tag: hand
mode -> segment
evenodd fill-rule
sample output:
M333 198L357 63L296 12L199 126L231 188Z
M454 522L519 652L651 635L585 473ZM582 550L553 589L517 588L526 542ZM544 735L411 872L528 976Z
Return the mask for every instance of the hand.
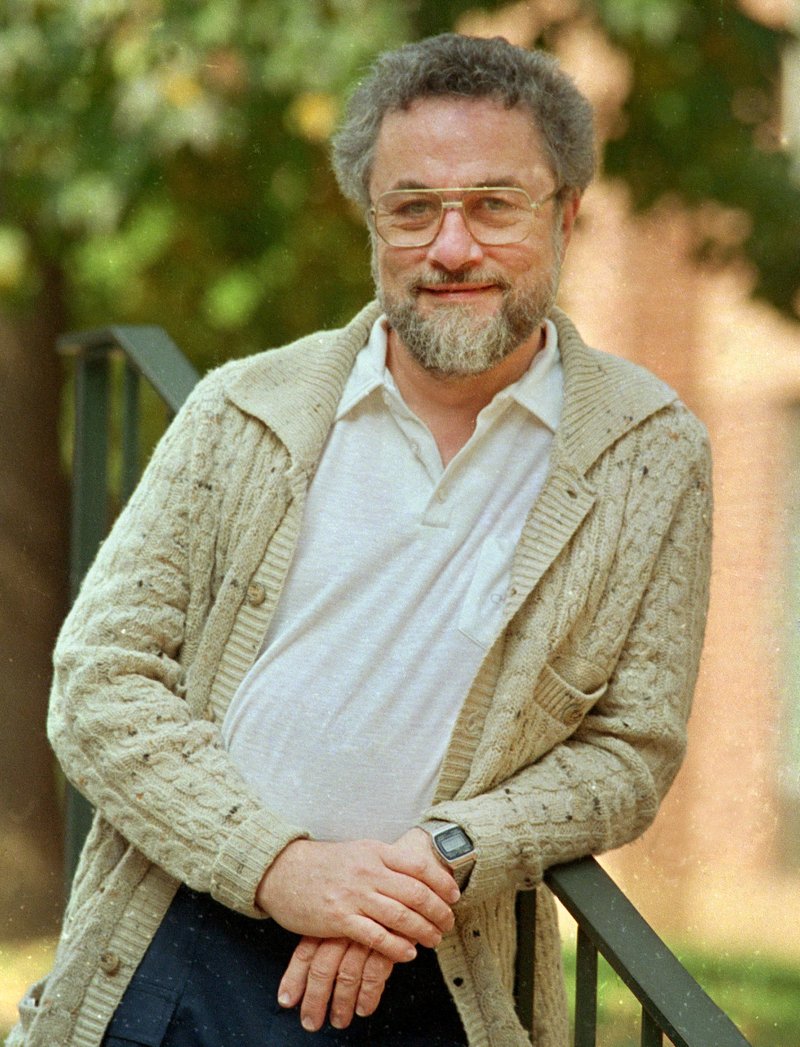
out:
M378 952L394 963L414 959L416 942L434 948L454 923L451 907L461 895L451 875L435 858L426 832L413 828L392 845L368 840L349 842L292 841L278 856L263 875L256 894L256 903L282 926L299 934L317 938L346 938Z
M305 936L297 946L279 986L278 1001L283 1007L293 1007L301 1004L300 1015L303 1028L312 1033L323 1026L330 1001L330 1022L336 1028L343 1029L349 1026L355 1013L364 1018L375 1012L386 982L393 968L391 961L362 945L343 938L321 940Z

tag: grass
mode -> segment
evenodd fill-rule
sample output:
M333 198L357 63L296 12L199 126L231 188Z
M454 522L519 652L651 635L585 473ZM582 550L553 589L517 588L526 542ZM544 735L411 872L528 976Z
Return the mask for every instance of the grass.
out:
M749 954L738 955L727 953L717 955L691 948L680 952L680 960L706 992L730 1017L753 1047L800 1047L800 963L794 965L764 956ZM640 1006L625 985L602 957L599 964L598 1023L597 1047L640 1047ZM566 949L565 956L568 988L574 988L575 949ZM714 1047L704 1044L697 1047Z
M794 965L756 954L712 954L706 951L686 950L680 956L683 963L711 997L732 1019L753 1047L800 1047L800 963ZM22 943L0 943L0 1040L4 1039L16 1018L16 1004L26 987L44 973L51 963L55 941L48 938ZM599 1009L597 1047L639 1047L639 1008L635 998L602 958L599 967ZM568 987L574 987L575 950L567 948L564 955ZM705 1043L697 1047L714 1047Z

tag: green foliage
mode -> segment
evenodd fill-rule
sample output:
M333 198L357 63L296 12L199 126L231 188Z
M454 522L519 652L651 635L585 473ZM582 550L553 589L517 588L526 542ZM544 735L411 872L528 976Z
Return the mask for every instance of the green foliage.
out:
M205 365L232 353L231 334L236 333L235 351L245 352L347 316L362 300L368 273L362 234L337 195L324 148L346 86L376 51L400 43L411 31L402 7L363 0L214 0L205 4L190 0L83 0L7 0L0 24L0 175L4 216L0 229L0 288L24 301L36 300L42 266L56 265L66 275L68 300L76 324L148 320L162 324Z
M698 231L698 254L723 261L742 252L756 272L755 292L788 314L798 314L800 283L800 187L791 176L791 160L780 144L779 113L781 58L788 36L752 21L730 0L600 0L601 17L612 41L625 49L632 67L633 80L618 138L608 144L605 154L605 171L628 182L636 206L647 208L666 195L674 195L695 206L709 200L732 210L714 222L702 222Z
M71 0L4 0L0 20L0 301L43 308L44 272L59 273L72 326L144 321L164 325L201 367L344 320L366 299L370 289L366 237L358 216L340 199L328 166L327 141L346 89L376 52L414 37L449 29L474 0ZM775 85L783 36L748 19L730 0L588 0L558 24L599 19L611 41L628 54L633 84L618 137L606 149L605 170L629 183L635 204L646 208L670 193L695 206L712 199L725 208L718 220L698 223L698 250L714 259L744 252L758 273L758 292L788 313L800 287L800 189L790 180L787 158L777 150L774 128Z
M800 1043L800 1011L796 1003L800 997L800 965L744 952L738 955L695 948L681 953L681 961L706 992L734 1022L749 1042L760 1047L786 1047ZM598 1047L638 1047L641 1006L602 957L598 969ZM575 948L567 947L564 954L566 977L574 1008Z

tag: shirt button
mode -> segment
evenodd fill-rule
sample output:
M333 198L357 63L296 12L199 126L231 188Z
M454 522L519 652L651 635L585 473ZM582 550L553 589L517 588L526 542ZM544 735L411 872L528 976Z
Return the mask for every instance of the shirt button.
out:
M121 964L120 957L114 951L104 951L100 957L100 966L102 970L106 975L111 976L115 975L119 971Z
M260 606L264 602L266 595L265 587L261 584L253 581L248 587L247 592L247 600L250 605L254 607Z

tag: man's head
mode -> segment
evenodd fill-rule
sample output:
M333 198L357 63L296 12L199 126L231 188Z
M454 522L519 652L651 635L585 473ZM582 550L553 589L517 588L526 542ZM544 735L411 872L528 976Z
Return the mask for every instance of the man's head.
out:
M562 258L582 192L593 174L594 156L591 108L550 56L515 47L500 39L487 40L446 34L382 55L351 97L343 125L334 141L334 166L342 191L368 212L373 243L373 265L379 297L393 327L412 356L430 370L445 374L470 374L488 370L533 336L553 303ZM424 191L408 200L397 191L410 189ZM498 186L507 191L502 195L482 191Z
M370 204L369 186L378 135L385 115L397 110L407 110L414 101L438 97L474 99L490 97L509 110L517 105L527 111L540 136L558 186L583 192L594 174L594 142L591 106L551 55L514 46L501 38L485 39L444 33L381 55L351 95L343 123L333 141L333 165L342 193L368 211Z

